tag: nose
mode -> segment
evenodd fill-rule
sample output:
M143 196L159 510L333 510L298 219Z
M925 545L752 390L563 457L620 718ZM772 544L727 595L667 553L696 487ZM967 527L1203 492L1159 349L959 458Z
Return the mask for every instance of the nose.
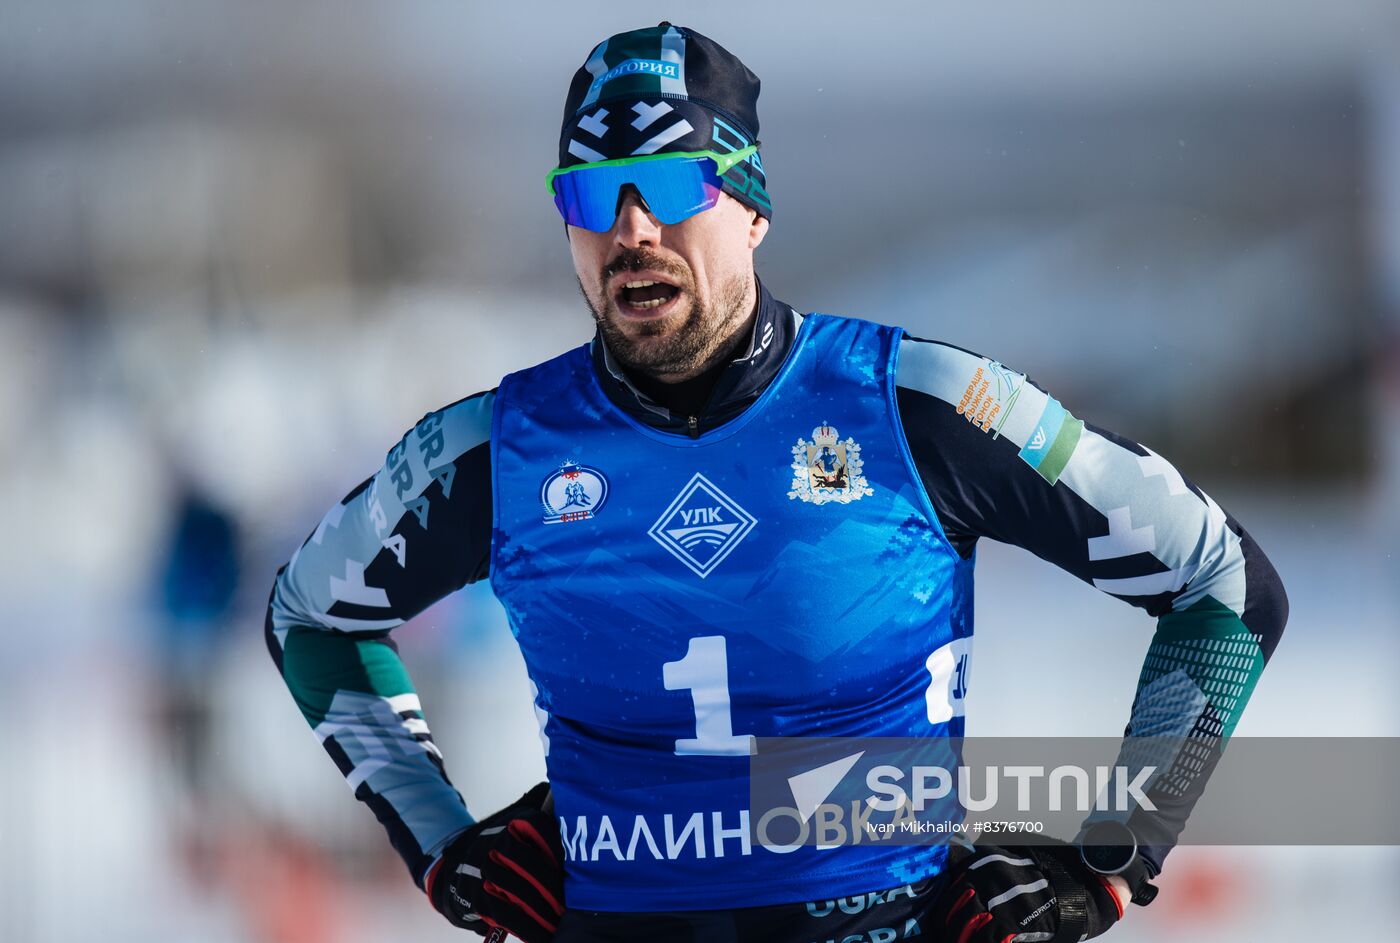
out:
M656 246L659 242L661 224L652 214L635 187L628 185L620 192L617 217L614 228L614 238L618 245L627 248L634 248L644 245Z

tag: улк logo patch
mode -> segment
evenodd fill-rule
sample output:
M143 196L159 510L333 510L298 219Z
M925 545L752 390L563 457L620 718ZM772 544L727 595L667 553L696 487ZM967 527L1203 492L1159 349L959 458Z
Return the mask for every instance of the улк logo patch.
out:
M697 472L647 532L651 537L698 576L705 578L730 554L755 526L757 520L702 475Z
M851 437L841 440L835 427L824 423L813 430L811 441L800 437L792 449L794 477L788 497L819 505L830 502L849 503L873 492L862 472L863 466L859 444Z
M597 469L572 462L567 462L547 477L542 484L540 498L543 510L543 523L550 524L577 522L595 517L606 501L609 491L607 477Z

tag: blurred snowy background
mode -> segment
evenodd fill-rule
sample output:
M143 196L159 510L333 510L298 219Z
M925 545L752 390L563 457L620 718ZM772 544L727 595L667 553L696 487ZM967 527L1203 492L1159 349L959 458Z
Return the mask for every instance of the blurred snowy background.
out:
M295 710L262 647L262 614L273 573L320 518L422 414L580 342L589 334L557 216L544 191L568 79L596 40L667 17L717 38L763 77L762 141L777 213L758 267L775 294L799 307L868 316L987 353L1039 379L1078 415L1153 445L1238 515L1278 565L1293 601L1290 629L1239 729L1240 735L1400 735L1400 31L1400 10L1389 0L1135 4L772 3L742 8L657 3L283 3L0 0L0 504L4 642L0 676L0 939L32 941L317 943L462 938L426 908L367 810L359 807ZM1121 730L1152 621L1020 552L982 547L971 733L1115 734ZM1400 851L1394 849L1184 848L1173 854L1159 901L1114 932L1113 940L1313 940L1324 917L1331 937L1371 937L1388 924ZM543 773L522 666L488 588L449 598L397 633L454 779L477 813L511 800Z

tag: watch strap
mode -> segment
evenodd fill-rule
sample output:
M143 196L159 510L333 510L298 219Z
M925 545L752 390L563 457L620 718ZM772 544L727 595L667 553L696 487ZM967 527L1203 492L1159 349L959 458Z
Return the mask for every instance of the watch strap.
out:
M1118 874L1127 884L1131 892L1131 903L1141 906L1146 906L1154 900L1158 893L1158 888L1149 882L1153 875L1147 862L1138 854L1129 865Z

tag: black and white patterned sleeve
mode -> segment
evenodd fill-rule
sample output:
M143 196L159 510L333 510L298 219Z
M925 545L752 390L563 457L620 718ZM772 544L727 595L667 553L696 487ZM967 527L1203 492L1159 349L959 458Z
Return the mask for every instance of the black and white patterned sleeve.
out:
M301 712L358 798L373 810L419 884L428 867L448 840L472 822L461 797L448 779L413 685L388 633L432 603L471 582L487 577L492 523L489 443L494 395L488 391L424 416L389 452L383 466L334 506L276 576L266 619L266 640L271 654Z
M916 468L951 543L966 557L981 536L1022 547L1084 581L1159 618L1140 676L1125 734L1135 738L1156 737L1180 744L1148 785L1159 812L1130 820L1156 870L1175 842L1282 633L1287 615L1287 600L1278 574L1248 533L1212 499L1153 450L1083 422L1025 376L991 360L955 347L905 336L901 344L896 379L901 422Z

